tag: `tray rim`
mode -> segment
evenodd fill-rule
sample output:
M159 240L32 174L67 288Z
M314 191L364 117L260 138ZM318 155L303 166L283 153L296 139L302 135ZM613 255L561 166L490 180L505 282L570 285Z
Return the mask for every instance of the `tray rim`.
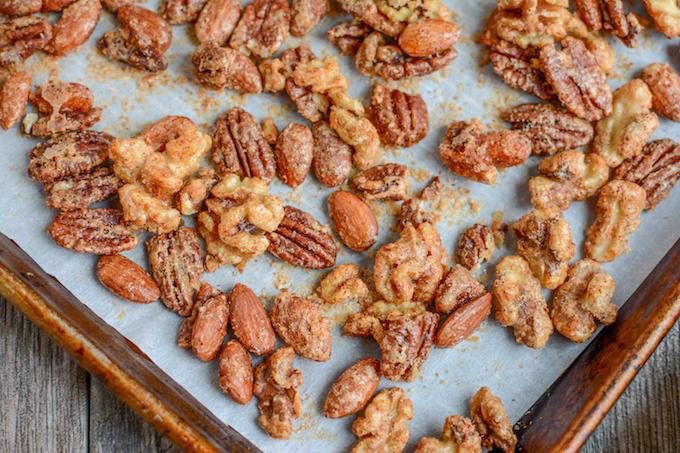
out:
M115 394L156 429L186 452L256 452L260 450L231 426L222 422L154 363L137 347L80 301L54 277L48 274L15 242L0 232L0 295L10 302L73 357L82 367L99 378ZM601 330L564 372L518 421L515 427L519 440L517 451L577 452L599 424L680 316L680 240L678 240L620 309L617 322ZM564 411L570 415L570 423L551 423L552 417L544 417L544 413L555 414L550 402L566 396L575 382L580 382L590 364L603 365L597 361L598 357L609 365L603 378L577 398L577 405ZM606 355L600 347L624 334L635 326L637 338L626 344L630 348L618 355Z

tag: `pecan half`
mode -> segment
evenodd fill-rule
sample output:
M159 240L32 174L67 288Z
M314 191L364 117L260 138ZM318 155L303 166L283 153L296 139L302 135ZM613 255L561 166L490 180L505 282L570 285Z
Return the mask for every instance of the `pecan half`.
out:
M170 24L175 25L187 24L195 21L206 3L206 0L163 0L160 9L161 16Z
M310 215L294 207L287 206L283 209L285 213L282 221L274 232L266 233L269 243L268 251L280 259L293 265L308 269L323 269L331 267L335 264L336 258L339 248L330 234L328 228L322 225Z
M18 123L25 111L30 93L31 78L28 74L22 71L12 71L5 80L0 91L0 126L6 130Z
M489 56L494 72L499 75L507 85L513 88L525 91L543 100L551 100L556 96L543 71L539 67L538 62L539 52L537 48L531 47L524 49L515 44L504 41L493 46L490 51Z
M543 47L540 52L540 66L559 99L571 112L588 121L597 121L609 115L612 111L612 93L605 76L596 59L581 40L567 36L561 43L562 51L557 50L554 44Z
M435 311L442 313L449 313L483 296L487 293L486 289L467 269L456 263L447 273L439 285L435 294Z
M220 116L217 120L213 136L213 144L212 159L215 164L220 175L224 175L232 173L247 177L256 177L267 182L271 181L275 175L275 164L273 151L265 139L261 127L251 114L240 108L235 107Z
M200 12L194 27L196 37L200 43L212 42L219 46L226 45L228 40L232 33L241 14L241 3L237 0L208 0Z
M339 23L333 26L328 30L327 35L329 41L337 46L343 54L353 55L357 52L363 41L372 31L371 27L358 20L355 19L351 21Z
M292 187L297 187L303 182L310 169L313 157L313 151L314 143L312 132L305 125L294 123L290 123L278 136L275 150L276 162L279 178L286 184Z
M324 415L329 418L338 418L353 414L358 412L364 408L375 391L379 383L380 377L380 366L378 361L372 358L361 360L345 370L334 382L326 398L324 405Z
M646 209L652 209L669 194L680 177L680 144L670 139L661 139L646 144L639 156L625 161L614 171L614 178L634 182L644 189L646 193Z
M131 230L124 225L122 211L115 209L96 208L98 209L84 209L62 212L57 215L49 227L48 231L53 240L59 245L77 252L101 255L109 255L132 249L137 245L138 239Z
M270 310L271 321L275 330L283 341L294 349L297 354L308 359L316 361L328 361L331 357L332 342L330 321L323 314L318 304L308 299L283 291L276 298Z
M35 180L47 184L62 179L89 173L108 159L108 149L113 140L112 136L101 132L93 131L76 131L57 136L37 145L31 152L28 168L28 175Z
M25 16L39 12L42 8L43 0L5 0L0 3L0 13L9 16Z
M288 0L254 0L245 9L231 36L229 43L230 47L240 51L247 55L251 53L260 58L265 58L273 55L287 39L289 34L290 12Z
M55 135L60 133L87 129L100 120L101 116L101 109L93 106L93 94L89 88L79 83L71 83L50 79L42 87L38 87L30 96L29 101L35 105L41 116L32 126L29 132L33 135L41 137Z
M99 0L77 0L63 10L60 17L53 28L53 37L44 50L52 54L62 55L78 47L87 41L94 30L100 18L101 4Z
M192 228L181 227L172 232L157 235L146 242L147 253L153 276L161 290L161 300L170 309L185 317L190 315L194 303L193 296L199 280L203 273L203 267L198 235Z
M511 128L521 132L532 141L532 153L537 154L553 154L557 152L568 150L587 145L593 140L594 132L591 124L566 110L554 106L550 104L524 104L515 107L504 115L504 120L511 123Z
M214 89L222 89L227 88L250 93L260 93L262 89L262 79L256 66L249 58L238 51L220 46L212 42L208 42L200 45L192 56L192 61L198 81L202 84Z
M652 94L653 108L667 118L680 123L680 76L667 64L654 63L646 67L642 73L641 77L648 87Z
M480 224L476 224L465 230L459 239L456 251L456 258L459 263L469 270L479 267L482 263L491 259L495 250L495 245L493 231L485 225Z
M161 16L147 9L132 5L127 5L118 9L116 16L122 28L112 31L106 32L98 42L97 47L102 54L112 59L122 61L134 67L151 72L161 71L167 68L168 63L164 54L170 46L172 39L170 27Z
M53 31L52 27L48 21L42 18L30 16L10 19L0 24L0 65L4 67L11 68L17 65L37 51L45 48L48 42L52 39Z
M223 348L219 358L219 386L221 390L229 395L232 400L240 404L248 404L252 398L254 377L253 374L253 369L250 357L248 353L241 343L237 340L231 340Z
M482 451L481 443L481 439L473 423L468 419L464 417L455 415L447 418L442 429L442 440L430 437L422 437L414 453L446 453L453 451L463 453L478 453Z
M347 178L352 168L352 148L342 140L326 121L320 121L313 124L312 131L314 141L313 154L313 168L316 178L324 185L331 188L341 185Z
M406 166L398 164L389 163L376 166L357 173L352 177L351 181L356 190L360 192L365 199L394 200L402 200L406 198L409 187L409 172Z
M146 304L160 299L160 291L157 285L152 278L141 267L131 260L124 256L116 254L101 256L97 263L96 273L98 278L103 285L113 293L119 297L132 302Z
M46 200L47 206L53 209L70 210L89 207L90 205L107 199L113 197L121 186L122 182L113 172L112 168L107 166L102 166L97 168L91 173L86 173L68 177L46 184L44 189L47 194Z
M622 0L576 0L576 8L580 17L591 31L609 30L629 47L634 47L636 43L636 39L642 28L635 14L626 14L624 8Z
M360 438L349 453L363 453L379 451L386 453L397 453L402 452L408 442L409 434L408 423L413 417L413 405L403 389L399 388L387 388L378 393L368 405L363 414L356 419L352 426L352 432Z
M291 0L290 8L291 12L290 33L294 36L299 37L303 36L316 26L328 12L329 8L328 0Z
M298 113L311 122L316 122L326 117L330 106L330 102L327 96L322 93L314 92L311 87L298 85L292 77L288 77L285 83L285 90L291 100L295 105ZM292 49L286 49L282 54L281 59L284 65L286 73L290 75L294 72L298 65L310 62L316 58L310 49L304 46L300 46Z
M383 144L387 146L409 147L421 141L427 134L429 129L428 108L420 95L411 95L395 89L391 89L379 84L374 84L372 91L370 109L371 118L377 130Z
M507 414L501 399L492 394L488 387L482 387L475 393L470 402L470 411L472 420L475 425L482 440L482 445L489 450L496 446L506 453L514 452L517 442L517 438L513 430L512 424Z
M292 420L300 417L302 410L301 401L298 391L302 384L302 375L300 371L293 368L295 355L294 350L288 346L277 350L256 367L255 372L254 393L258 400L258 409L260 413L258 420L261 427L272 437L278 439L289 439L292 433Z

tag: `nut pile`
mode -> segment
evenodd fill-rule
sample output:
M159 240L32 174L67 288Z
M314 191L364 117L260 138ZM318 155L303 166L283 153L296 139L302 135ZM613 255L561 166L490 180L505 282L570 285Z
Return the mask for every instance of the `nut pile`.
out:
M554 331L577 343L590 339L598 325L616 321L615 281L602 265L629 251L629 237L640 226L642 213L662 203L680 177L680 144L669 138L651 139L661 121L680 121L680 77L668 63L654 63L614 92L607 83L616 59L607 34L631 47L638 44L645 22L618 0L500 0L480 33L494 72L509 86L535 95L541 101L514 106L502 115L509 128L489 128L478 118L452 120L437 150L443 167L460 177L492 186L503 168L523 165L532 154L543 158L527 183L533 209L507 227L496 215L491 224L468 225L453 251L439 238L437 204L445 187L437 177L417 195L411 191L412 168L385 160L384 148L413 147L430 133L428 107L423 97L396 88L393 81L432 74L455 60L460 30L441 0L339 0L340 7L353 18L328 28L327 37L343 54L353 56L359 73L375 79L367 106L349 95L349 82L335 57L318 57L306 46L284 48L289 36L304 37L330 13L326 0L254 0L244 8L235 0L165 0L158 13L120 0L102 1L120 25L99 38L96 49L110 59L150 73L167 69L173 24L192 24L198 44L191 58L198 84L213 89L286 94L301 118L279 130L273 118L259 119L237 106L219 115L210 134L185 116L168 116L125 138L90 129L105 115L87 85L53 79L36 88L22 65L36 51L63 56L85 43L99 22L100 0L53 1L0 1L0 13L11 17L0 24L0 64L8 72L0 91L0 126L6 130L22 122L24 132L42 140L29 152L28 175L43 186L47 207L59 211L47 231L58 246L100 256L95 273L104 286L122 299L144 305L158 300L183 318L176 341L202 361L218 361L215 384L237 404L247 404L256 396L261 428L274 439L289 439L302 412L300 393L304 380L294 357L321 362L331 360L333 345L328 307L355 301L360 308L344 322L343 334L375 340L381 357L360 359L338 376L325 398L324 415L332 419L358 414L351 428L357 439L353 452L401 452L408 441L413 405L403 388L393 386L374 395L382 377L393 382L412 381L426 370L431 347L451 348L470 337L492 313L501 326L511 327L517 343L543 349ZM500 399L484 386L470 400L470 418L454 414L445 420L440 438L421 438L416 452L514 450L518 440ZM226 291L202 282L204 274L226 265L248 273L248 262L267 252L275 260L307 270L324 270L314 295L283 291L269 303L241 282ZM327 223L269 193L269 185L276 178L291 188L303 186L310 173L327 189ZM572 203L596 197L594 221L586 230L585 257L577 261L571 226L563 215ZM674 2L644 0L655 27L669 38L680 36L680 9ZM374 206L389 203L399 207L394 223L398 238L377 248L379 225ZM137 247L139 230L153 235L145 243L150 273L120 253ZM339 260L342 248L374 257L372 270ZM516 237L516 254L498 256L508 230ZM495 282L486 286L476 274L484 266L495 265ZM54 26L36 12L60 12ZM543 289L554 290L550 301L545 299ZM184 216L196 216L191 228ZM37 113L25 113L29 102Z

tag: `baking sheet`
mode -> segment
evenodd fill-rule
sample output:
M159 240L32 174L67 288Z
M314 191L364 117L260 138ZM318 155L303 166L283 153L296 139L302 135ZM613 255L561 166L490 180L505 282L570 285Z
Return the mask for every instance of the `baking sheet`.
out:
M40 187L27 177L28 154L36 141L21 136L16 128L0 136L2 147L0 228L98 315L132 341L160 367L215 414L265 451L346 451L355 440L350 430L354 416L332 421L322 416L323 401L332 382L341 371L364 356L380 356L373 340L341 336L342 320L354 306L334 307L329 314L335 322L332 360L321 364L297 357L296 365L304 375L302 417L294 423L294 433L290 441L273 441L258 427L255 399L246 407L235 404L217 388L217 362L204 363L176 345L176 333L182 319L159 303L138 306L118 299L97 283L95 272L96 257L74 253L56 246L45 232L55 213L46 208ZM384 159L410 165L414 194L437 174L447 188L448 203L437 226L447 251L452 255L459 233L474 222L490 223L493 211L502 211L509 223L530 210L527 178L534 173L539 159L531 158L525 165L502 171L495 186L480 185L451 174L440 164L437 149L449 121L479 117L488 124L499 125L498 112L529 98L505 87L488 67L479 72L482 50L473 38L496 1L451 1L447 2L463 31L458 58L440 74L394 85L422 95L429 106L431 130L427 138L412 149L387 152ZM187 116L208 131L218 115L235 105L241 105L260 119L271 114L280 130L292 121L303 122L284 94L250 96L204 90L192 82L190 55L196 45L188 27L173 27L173 44L168 53L170 67L164 74L148 75L108 60L96 53L94 44L101 35L115 26L114 17L105 11L91 39L79 52L57 60L43 55L30 58L26 68L39 84L49 76L84 83L95 91L95 103L104 108L103 120L95 127L120 137L134 135L146 124L170 114ZM451 414L468 414L468 400L479 386L486 385L504 400L512 421L516 420L561 373L585 346L571 343L555 333L544 350L533 350L515 343L511 331L488 319L474 336L453 349L433 349L419 377L412 383L381 382L381 388L398 385L405 389L415 405L409 448L414 447L422 435L439 436L444 419ZM652 212L644 212L640 229L631 238L632 251L604 267L617 279L615 302L620 306L679 237L680 188L676 190ZM225 267L203 279L226 291L239 281L251 287L268 302L283 288L308 295L325 272L303 271L275 261L268 254L251 262L243 273ZM646 32L641 47L631 50L616 42L617 68L610 84L618 88L649 63L670 60L676 70L680 69L677 46L654 32ZM272 182L271 191L325 223L329 221L324 202L331 191L318 184L311 174L300 188L291 190L278 181ZM574 231L578 259L582 255L583 233L593 219L592 200L573 204L565 215ZM288 45L309 44L319 56L339 54L325 38L325 32L340 16L326 19L302 40L289 38ZM392 228L397 205L374 203L382 231L376 248L397 238ZM345 74L351 78L351 93L366 103L370 81L357 73L349 56L338 56ZM663 118L653 138L669 137L679 140L680 126ZM497 251L492 262L478 273L489 288L493 282L492 268L501 256L511 253L514 245L507 240L510 250ZM369 257L342 249L337 261L370 264ZM146 264L142 245L126 254L139 263ZM156 8L156 3L146 2L147 7Z

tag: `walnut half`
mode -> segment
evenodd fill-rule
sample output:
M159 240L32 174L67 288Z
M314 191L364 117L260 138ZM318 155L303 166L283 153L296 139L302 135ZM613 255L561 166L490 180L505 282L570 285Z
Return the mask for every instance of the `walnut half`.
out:
M389 388L379 392L367 406L363 415L357 417L352 426L352 432L360 438L352 449L350 453L373 453L378 451L384 453L401 453L408 442L409 434L408 423L413 417L413 407L412 403L402 388Z
M514 452L517 442L517 438L513 431L511 422L508 416L501 400L497 396L493 395L488 387L481 387L472 398L470 402L470 410L472 419L482 439L482 445L486 448L490 449L495 446L507 453Z

